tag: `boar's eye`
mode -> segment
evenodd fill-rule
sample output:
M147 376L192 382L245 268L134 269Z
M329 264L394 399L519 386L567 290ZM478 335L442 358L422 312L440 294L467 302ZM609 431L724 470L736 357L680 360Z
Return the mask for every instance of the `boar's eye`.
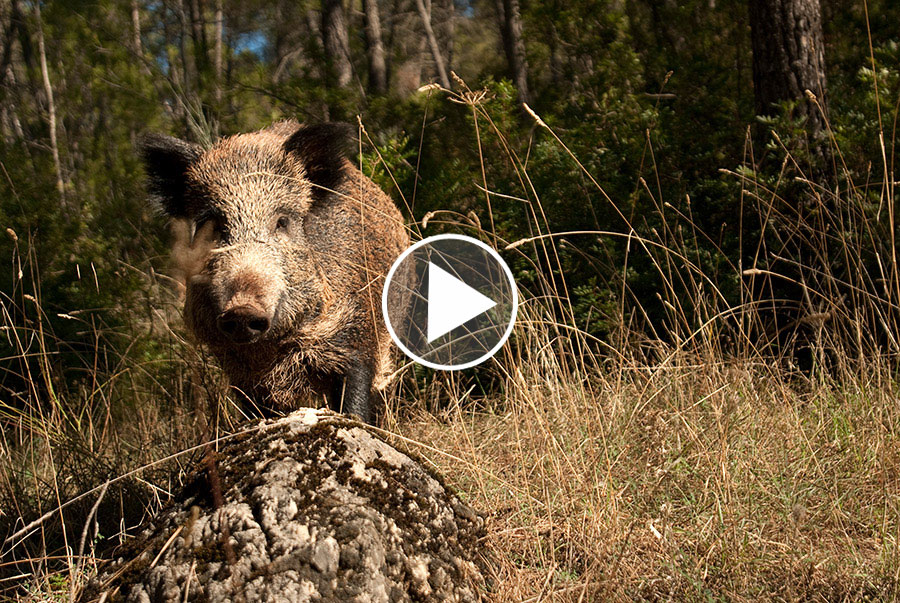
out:
M276 223L276 232L287 232L290 225L290 220L288 216L280 216Z
M223 217L216 212L205 212L198 216L195 221L195 234L202 230L219 238L224 240L225 230L225 222Z

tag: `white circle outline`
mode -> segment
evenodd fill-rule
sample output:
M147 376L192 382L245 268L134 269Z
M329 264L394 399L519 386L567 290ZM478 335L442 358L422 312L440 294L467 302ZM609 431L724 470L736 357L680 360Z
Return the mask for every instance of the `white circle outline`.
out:
M395 344L413 361L433 369L451 371L467 369L482 363L495 355L508 339L514 327L518 308L518 294L515 280L509 267L496 250L485 243L472 237L455 234L442 234L428 237L410 246L394 261L386 277L383 289L382 300L382 309L384 321L390 335ZM388 311L388 292L391 281L397 269L410 254L421 247L439 240L457 240L475 244L484 250L500 264L510 284L512 293L512 309L508 326L498 343L493 348L477 359L460 365L442 365L426 360L410 351L400 340L392 326Z

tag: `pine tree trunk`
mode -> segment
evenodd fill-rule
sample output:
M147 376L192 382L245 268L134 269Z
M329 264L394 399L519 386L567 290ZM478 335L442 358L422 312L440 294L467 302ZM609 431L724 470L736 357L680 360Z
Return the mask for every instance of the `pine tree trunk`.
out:
M563 73L563 65L560 55L561 53L560 48L561 44L558 32L554 25L550 23L547 30L547 37L549 49L549 64L551 81L554 87L558 88L562 85Z
M455 0L437 0L436 4L439 10L438 17L435 21L437 28L436 32L440 48L445 61L448 72L452 71L454 62L455 40L455 26L456 22L455 13Z
M189 30L188 18L184 4L184 0L178 0L177 4L177 8L180 24L180 33L178 45L181 56L182 70L183 70L182 85L185 100L191 96L191 91L195 89L199 90L198 71L194 56L187 51L187 41L190 35Z
M430 13L426 8L423 0L416 0L417 8L423 24L427 41L434 61L439 80L442 86L448 90L451 86L444 60L439 47L431 22L431 17Z
M400 21L400 14L403 0L392 0L391 5L390 12L387 16L386 23L389 23L386 44L386 79L390 86L394 72L394 57L395 41L397 36L398 24Z
M370 90L376 94L385 94L387 90L387 72L384 49L382 39L379 9L377 0L363 0L363 5L366 25L365 29L366 37L369 73L368 74Z
M335 84L340 87L346 87L350 84L352 77L352 66L349 59L349 46L347 26L343 6L341 0L322 0L322 7L321 24L323 43L326 59L329 63Z
M12 48L14 40L14 30L16 27L16 22L17 8L15 0L9 3L9 10L3 13L8 12L8 18L6 23L4 24L2 37L0 37L0 45L2 45L2 52L0 52L0 88L4 85L8 69L11 65L12 53Z
M223 76L223 39L224 21L223 4L222 0L216 0L215 11L215 30L214 53L215 89L215 98L217 105L221 103L222 98Z
M204 8L200 0L191 0L189 6L190 12L191 30L195 60L199 72L208 73L209 64L208 45L204 23Z
M39 57L43 84L47 102L50 141L53 160L57 178L56 185L61 201L64 206L66 202L65 181L61 164L57 134L57 117L53 90L50 79L46 56L45 44L40 7L40 2L35 2L35 12L37 20L37 30Z
M518 0L496 0L497 9L503 44L508 64L517 92L517 97L520 103L528 103L530 98L528 84L528 69L523 36L523 30L520 9Z
M139 57L143 55L141 36L140 12L138 0L132 0L131 6L132 32L132 39L133 49L135 53Z
M821 106L825 107L826 80L825 69L824 44L820 0L749 0L749 12L752 35L753 69L753 80L757 114L764 115L772 114L777 104L786 101L798 101L798 109L807 119L807 126L811 136L816 138L824 128L824 121L820 109L806 97L806 90L811 91L818 99Z

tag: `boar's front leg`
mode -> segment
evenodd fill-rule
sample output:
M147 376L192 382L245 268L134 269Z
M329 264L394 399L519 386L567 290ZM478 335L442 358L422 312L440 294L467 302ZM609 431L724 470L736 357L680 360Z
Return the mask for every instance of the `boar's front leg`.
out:
M374 425L375 417L372 387L374 376L374 371L370 365L362 361L355 361L350 366L345 374L342 386L331 401L331 408L336 411L355 415L366 423Z

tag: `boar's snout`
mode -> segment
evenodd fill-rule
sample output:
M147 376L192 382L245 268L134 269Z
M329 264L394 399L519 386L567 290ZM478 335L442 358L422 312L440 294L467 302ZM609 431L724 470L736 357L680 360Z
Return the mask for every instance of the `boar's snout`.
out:
M271 319L267 314L252 306L240 306L229 309L217 317L217 326L221 333L233 342L241 344L254 342L262 336L269 328L271 324Z

